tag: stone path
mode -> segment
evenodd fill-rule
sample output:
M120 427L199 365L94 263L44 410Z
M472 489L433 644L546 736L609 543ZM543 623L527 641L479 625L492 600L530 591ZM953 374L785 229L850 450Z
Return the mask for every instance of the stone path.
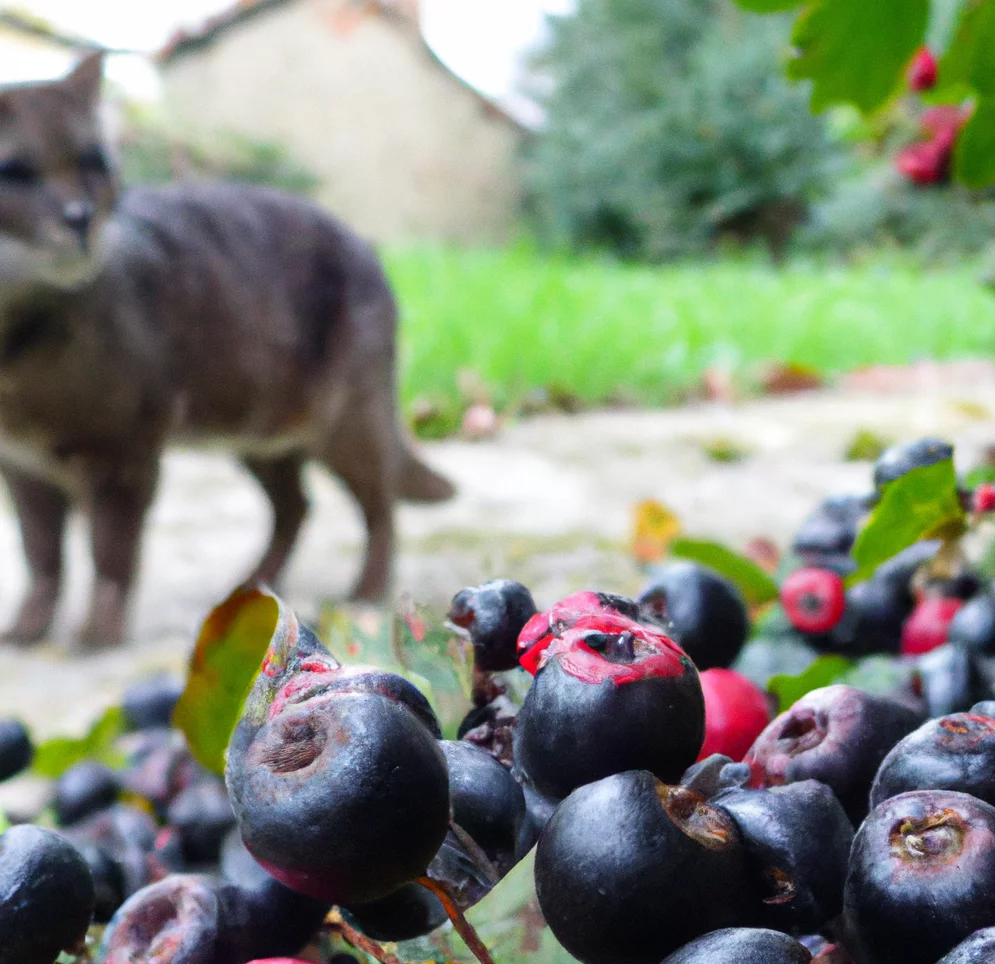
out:
M585 585L633 592L643 578L627 551L632 505L642 498L659 498L678 513L688 533L715 537L737 548L757 534L783 544L821 496L868 488L869 464L843 461L842 454L857 429L868 429L895 440L937 433L958 443L958 464L970 465L995 437L995 369L973 363L945 370L945 376L885 391L833 390L729 405L710 403L680 410L539 417L504 428L496 438L480 442L451 441L424 446L425 456L459 483L459 497L443 507L401 507L398 585L422 601L443 605L461 587L500 574L520 579L532 588L540 604ZM151 516L136 607L134 642L117 651L81 657L70 649L70 628L81 620L89 576L83 528L76 522L70 536L68 595L53 640L28 651L0 645L0 715L21 714L43 735L77 731L117 697L124 682L155 668L182 668L202 616L248 571L267 538L267 506L251 480L222 456L176 451L167 457L160 495ZM336 481L314 469L309 479L314 508L286 578L283 594L305 619L315 615L322 601L343 595L358 566L362 532L358 515ZM11 509L0 494L0 625L10 619L25 581ZM717 463L704 454L709 443L724 437L750 452L741 462Z

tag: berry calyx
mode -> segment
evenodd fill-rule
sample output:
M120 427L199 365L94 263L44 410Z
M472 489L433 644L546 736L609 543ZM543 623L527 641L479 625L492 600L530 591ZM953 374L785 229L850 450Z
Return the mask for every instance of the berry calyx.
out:
M927 598L919 602L906 621L902 629L901 650L902 654L908 656L925 654L947 642L950 624L963 605L963 600L951 598L940 597L938 598Z
M705 705L705 737L698 759L702 760L717 752L736 762L741 761L755 740L772 720L766 694L750 680L738 672L721 668L712 668L699 674Z
M846 600L845 588L842 578L831 570L813 567L807 567L795 571L784 580L781 587L781 601L786 614L794 627L803 632L817 634L829 632L840 621L845 610Z

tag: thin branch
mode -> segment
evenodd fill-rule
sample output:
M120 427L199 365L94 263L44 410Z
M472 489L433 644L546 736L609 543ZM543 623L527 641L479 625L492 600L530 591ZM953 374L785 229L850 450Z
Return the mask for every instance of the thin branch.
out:
M434 894L440 901L455 929L470 950L481 964L495 964L489 952L477 934L473 926L466 918L445 885L428 877L418 878L417 883L424 887Z

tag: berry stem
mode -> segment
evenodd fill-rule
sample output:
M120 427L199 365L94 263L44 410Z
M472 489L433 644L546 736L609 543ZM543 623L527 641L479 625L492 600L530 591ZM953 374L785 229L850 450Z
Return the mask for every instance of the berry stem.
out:
M378 943L360 932L346 922L343 918L338 907L333 907L326 917L323 925L326 929L337 932L347 943L373 958L381 964L405 964L397 956L389 952Z
M469 949L481 964L495 964L489 952L477 934L473 926L466 918L449 891L446 885L426 876L418 879L416 882L434 894L440 901L455 929Z

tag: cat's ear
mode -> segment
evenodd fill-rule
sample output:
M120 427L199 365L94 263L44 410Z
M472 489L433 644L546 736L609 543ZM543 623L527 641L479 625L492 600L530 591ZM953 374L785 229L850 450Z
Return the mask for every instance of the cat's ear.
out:
M95 103L99 98L103 72L104 54L103 50L96 50L83 57L62 82L64 86L74 91L79 98L88 103Z

